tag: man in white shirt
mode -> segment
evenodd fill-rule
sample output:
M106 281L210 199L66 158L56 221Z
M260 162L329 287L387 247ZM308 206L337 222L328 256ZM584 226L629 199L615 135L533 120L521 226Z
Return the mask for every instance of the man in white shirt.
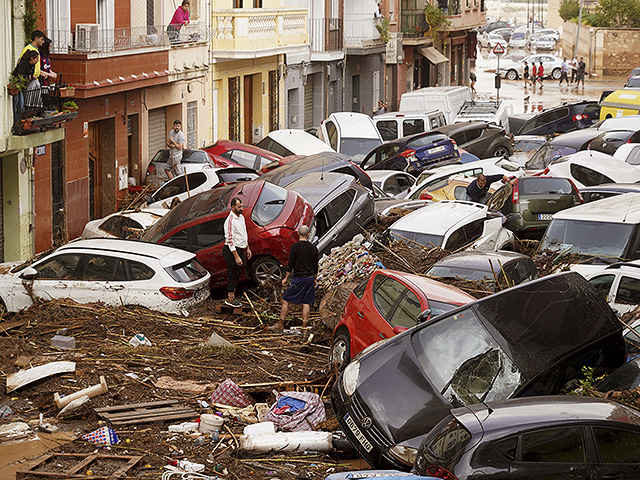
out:
M228 270L227 287L228 298L224 301L226 305L236 308L242 307L242 303L235 297L235 293L238 281L242 274L245 261L250 259L252 254L248 244L248 238L245 221L243 214L243 205L242 201L238 196L231 199L231 211L224 224L225 244L223 248L223 257Z
M169 132L166 143L170 150L167 165L165 170L169 180L183 173L181 162L183 156L183 152L185 141L185 136L181 129L181 121L177 119L173 123L173 129Z

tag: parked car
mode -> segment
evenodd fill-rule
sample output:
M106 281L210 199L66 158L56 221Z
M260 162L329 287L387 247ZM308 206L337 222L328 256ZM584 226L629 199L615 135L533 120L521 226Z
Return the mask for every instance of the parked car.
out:
M640 444L640 413L617 402L596 398L569 396L550 396L517 399L473 405L452 409L449 415L429 432L417 456L414 473L461 480L477 479L480 472L491 472L491 478L497 480L510 480L516 478L634 478L640 465L637 449Z
M212 145L203 148L203 150L211 154L217 167L227 167L232 166L249 168L259 172L264 167L270 163L280 161L283 157L270 151L256 146L229 140L219 140Z
M539 113L528 119L517 132L516 135L551 135L560 134L589 127L599 121L600 109L599 102L588 100L573 102L564 102L560 105L546 109Z
M281 166L261 176L261 180L267 181L276 185L283 186L308 173L313 172L335 172L348 174L356 178L359 183L372 191L373 185L371 179L367 173L359 167L350 161L349 157L335 152L325 152L298 159Z
M353 176L344 173L326 172L310 172L298 178L284 187L288 190L299 193L312 206L315 218L314 229L314 235L309 238L317 246L320 256L329 252L331 248L342 245L350 240L356 235L362 232L365 227L375 220L375 205L372 191L359 184Z
M625 84L623 88L636 89L640 88L640 75L635 75L637 76L630 77Z
M249 181L258 178L258 174L252 169L241 167L228 167L226 168L214 168L185 174L175 177L167 182L146 199L147 203L147 208L157 211L162 211L170 208L176 200L180 202L201 192L209 190L218 186L225 185L236 182Z
M498 21L491 22L479 28L480 33L485 32L483 31L491 32L495 32L495 30L500 29L506 29L511 30L511 26L509 22L503 21Z
M581 196L583 197L585 203L587 203L622 194L631 192L640 193L640 184L634 183L610 183L606 184L597 185L580 189Z
M395 240L414 242L429 248L440 247L446 250L455 251L464 248L482 250L499 250L507 248L512 249L514 241L513 234L501 225L503 220L502 215L489 211L485 205L469 202L444 200L446 201L428 203L426 206L408 214L393 223L388 230L389 236Z
M571 132L560 135L550 140L533 155L524 165L525 170L530 171L542 171L554 160L587 149L592 140L602 133L596 129L588 128Z
M419 198L421 200L443 201L444 200L469 200L466 190L469 184L476 178L460 175L449 177L435 183L431 183L429 187L422 189ZM502 182L494 182L489 188L487 194L493 194Z
M498 29L496 29L491 32L490 33L498 35L504 39L507 43L507 46L512 34L514 30L511 26L506 26Z
M138 238L144 230L151 226L167 212L148 209L141 209L139 210L127 210L114 213L103 218L91 221L86 224L81 235L81 239L98 238L109 238L132 239Z
M169 247L128 240L96 238L68 243L28 266L21 262L11 262L0 265L0 306L7 311L16 312L31 306L35 299L50 300L69 298L78 303L102 302L111 306L136 305L168 313L185 314L209 298L209 285L210 275L196 259L194 254Z
M375 115L372 119L384 141L391 141L400 138L436 129L446 124L446 120L443 113L437 109L424 112L391 112L384 114Z
M550 77L555 80L559 80L561 76L561 66L563 59L549 54L535 54L527 56L518 62L506 62L500 66L499 74L504 78L511 80L514 80L522 78L523 70L523 62L526 61L531 66L534 61L537 67L542 61L544 69L544 74L545 78Z
M284 157L292 155L303 155L307 156L325 152L336 152L330 146L315 136L303 130L293 129L282 129L269 132L256 146L263 149L270 151Z
M486 203L489 209L501 212L506 218L505 227L522 237L540 239L547 228L554 213L584 203L577 188L570 179L564 178L536 177L521 177L510 183L506 183L491 196Z
M159 188L169 179L165 170L169 156L169 149L161 149L155 155L148 166L144 182L145 186L150 184L152 189L155 190ZM212 168L215 166L212 158L208 153L203 150L198 150L184 149L181 163L184 173L188 173L205 169Z
M416 178L412 175L404 172L381 170L371 170L367 172L371 178L374 185L378 187L388 195L395 198L404 198L416 182Z
M572 270L577 271L586 276L603 270L606 266L618 261L640 259L640 252L636 245L636 240L640 234L640 193L627 193L564 210L555 214L540 243L540 250L576 254L583 257L583 261L578 265L572 265Z
M370 116L363 113L353 112L336 112L329 115L329 117L320 123L319 138L330 146L335 151L348 156L354 163L359 164L369 151L383 143L383 139Z
M456 143L444 134L437 132L429 132L401 138L391 142L386 142L372 150L364 159L361 165L364 170L393 170L404 171L415 176L425 169L459 162L460 157Z
M625 161L630 164L636 165L640 165L640 135L640 131L624 130L612 130L603 132L592 140L589 145L589 149L610 155Z
M535 32L541 35L545 36L549 36L553 38L556 42L558 42L560 38L560 34L558 30L554 29L538 29L540 30L535 30Z
M530 30L526 29L519 30L515 30L512 34L508 43L509 48L516 49L526 49L530 47L531 43L531 34Z
M223 186L203 192L184 201L175 207L142 235L144 240L183 249L195 253L197 258L211 274L211 287L215 288L225 284L227 271L222 255L224 240L223 224L229 214L231 198L241 197L244 207L244 214L252 257L247 263L246 270L253 280L260 282L268 279L279 278L282 274L282 264L288 261L289 249L298 239L298 230L303 224L311 228L313 221L312 206L297 193L261 180Z
M373 467L407 470L413 465L418 448L426 434L449 413L451 408L513 398L557 394L571 381L582 376L583 367L593 367L596 375L605 370L617 368L624 362L625 354L621 325L614 313L598 293L577 273L567 272L548 276L505 290L450 311L380 343L364 352L350 363L334 383L331 399L333 410L344 431L366 461Z
M427 270L426 275L436 279L461 280L477 282L481 282L494 291L509 287L539 278L538 272L535 265L530 257L516 252L499 250L490 252L474 251L465 251L452 254L445 257L437 262Z
M433 317L475 300L472 296L454 287L417 275L386 269L376 270L356 287L347 300L343 314L334 331L331 363L340 371L358 354L367 347L385 338L389 338Z
M436 109L440 110L444 115L447 123L453 123L464 102L473 100L473 96L468 86L439 86L435 87L425 87L417 90L406 92L401 95L398 111L406 113L422 113Z
M513 140L513 144L512 148L514 153L509 159L522 166L533 156L533 154L538 150L547 142L547 138L539 135L516 135Z
M541 51L555 51L557 42L554 37L550 36L542 35L536 39L532 44L532 45L536 52Z
M493 157L507 157L513 153L510 137L509 139L504 128L493 125L483 121L475 121L465 122L463 121L441 127L439 127L436 131L444 134L454 140L459 147L482 159Z
M597 273L587 276L588 281L599 291L603 294L609 304L617 313L621 315L635 309L640 303L640 261L635 260L627 262L618 262L608 266L603 270Z
M485 35L481 35L478 37L480 45L484 48L488 48L492 50L499 44L503 47L505 51L508 47L509 43L504 37L498 34L492 32Z

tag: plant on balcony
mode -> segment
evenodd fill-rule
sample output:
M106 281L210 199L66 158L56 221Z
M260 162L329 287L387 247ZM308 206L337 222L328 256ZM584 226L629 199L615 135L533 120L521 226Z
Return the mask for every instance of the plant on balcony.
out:
M72 101L65 101L62 106L63 110L70 111L74 111L78 110L78 106L76 102Z
M60 97L74 97L75 95L75 87L74 87L70 85L69 86L63 87L59 90Z
M425 18L428 28L428 30L424 33L429 34L447 30L451 26L451 22L447 19L446 15L440 8L432 6L430 3L426 3L424 10Z
M377 30L380 35L381 40L386 44L390 40L389 23L389 19L385 17L380 18L380 23L374 24Z
M9 80L7 87L10 95L17 95L17 93L25 90L29 81L29 78L19 75L15 75L11 74Z

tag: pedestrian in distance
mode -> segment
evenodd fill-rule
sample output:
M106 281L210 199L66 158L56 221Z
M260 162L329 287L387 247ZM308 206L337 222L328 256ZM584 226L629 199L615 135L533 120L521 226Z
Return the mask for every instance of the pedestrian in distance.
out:
M530 77L529 70L529 66L527 61L523 61L523 74L524 84L525 90L530 83L529 78Z
M580 57L580 59L578 63L578 70L577 77L576 90L577 90L580 84L581 81L582 83L582 87L584 90L584 84L586 69L586 64L584 61L583 57Z
M575 83L577 78L578 66L578 59L574 56L573 60L572 60L570 65L571 69L571 75L572 73L571 79L571 83Z
M292 245L289 254L289 259L282 285L286 285L291 276L291 283L283 295L281 312L279 321L270 328L276 330L284 329L285 320L289 310L289 304L303 304L303 320L302 327L308 327L311 306L315 301L316 278L318 271L318 248L308 241L310 230L308 226L302 226L299 230L299 241Z
M477 76L475 75L474 71L470 71L470 84L469 84L472 94L474 95L477 93L475 88L475 84L477 80Z
M181 129L181 121L177 119L173 122L173 126L168 135L166 144L169 149L169 156L168 161L165 167L165 172L169 180L183 173L183 169L181 163L185 141L185 136Z
M568 86L569 84L568 74L569 70L569 62L568 62L566 57L564 57L563 61L561 64L561 76L559 82L559 86L561 86L564 79L566 82Z
M537 67L535 63L536 62L532 62L532 72L531 83L534 88L535 88L537 81Z
M490 186L493 182L501 181L504 183L508 183L514 184L516 179L510 180L507 176L500 174L484 176L486 175L481 174L467 186L466 191L469 200L473 202L484 204L488 198L488 194Z
M189 23L189 16L190 0L183 0L180 6L176 10L167 28L167 34L172 45L179 43L179 39L180 33L181 28Z
M245 220L243 214L243 204L242 199L238 197L234 197L231 201L231 210L223 225L224 231L225 241L223 249L223 257L228 271L227 284L227 298L224 303L229 306L234 308L238 308L242 307L242 303L236 298L236 291L238 282L242 274L245 263L251 258L252 254L249 246Z
M388 110L387 106L383 101L379 100L378 101L378 107L376 111L375 110L374 115L380 115L388 112Z
M540 63L537 70L537 76L540 86L540 88L544 88L543 87L544 67L542 62L540 62Z

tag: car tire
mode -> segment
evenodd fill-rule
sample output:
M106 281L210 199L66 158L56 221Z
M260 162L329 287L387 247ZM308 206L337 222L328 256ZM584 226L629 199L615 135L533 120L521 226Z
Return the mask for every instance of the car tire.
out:
M517 70L511 69L507 71L506 78L509 80L516 80L518 79L518 75L516 71Z
M270 280L279 281L283 278L283 269L280 263L274 257L268 256L261 256L251 264L250 273L253 280L260 284Z
M561 76L561 69L559 68L554 68L552 71L552 75L551 75L554 80L559 80Z
M330 367L338 373L343 371L350 362L350 337L348 331L344 330L334 338L332 349L330 355Z
M506 146L502 145L498 145L494 147L492 155L494 157L508 157L510 154L509 150Z

